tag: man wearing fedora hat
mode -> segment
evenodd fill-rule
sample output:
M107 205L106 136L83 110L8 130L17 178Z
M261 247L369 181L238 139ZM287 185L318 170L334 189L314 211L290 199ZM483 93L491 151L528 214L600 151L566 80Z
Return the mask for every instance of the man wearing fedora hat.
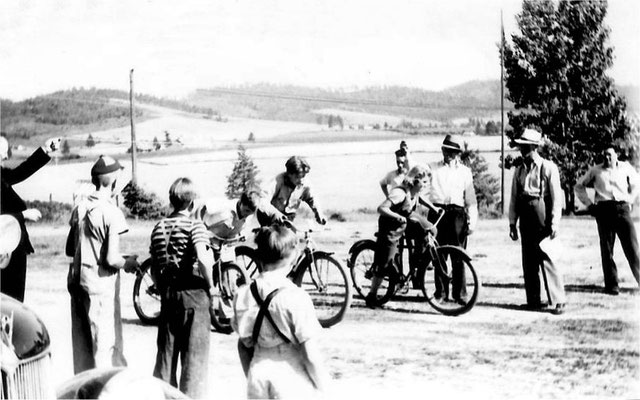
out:
M440 245L453 245L466 248L468 235L472 233L477 222L478 216L477 203L471 169L462 163L460 157L463 150L463 141L458 135L448 135L444 138L441 148L444 160L432 165L432 177L430 197L431 202L436 206L444 209L445 213L438 227L437 240ZM443 282L436 280L436 298L443 300L451 300L462 303L466 303L465 271L460 260L453 260L453 276L451 289Z
M9 214L17 219L21 228L21 238L19 244L12 253L7 266L1 271L0 282L1 292L13 297L20 301L24 301L27 261L27 255L34 252L26 227L25 221L38 221L41 217L40 211L34 208L27 208L26 203L13 188L14 185L24 181L49 162L50 158L49 154L59 148L60 139L56 138L47 140L44 146L40 147L28 158L15 168L6 168L3 164L5 159L9 158L9 143L4 137L0 137L0 179L1 183L0 194L0 214Z
M525 129L521 136L514 140L522 155L524 162L514 170L509 210L510 236L513 241L518 240L518 232L516 225L518 221L521 239L523 272L527 303L523 307L530 310L541 310L547 306L541 299L542 290L546 290L549 309L554 315L563 313L566 300L562 275L549 256L540 248L540 242L546 238L552 239L556 237L562 209L562 194L558 167L553 162L542 158L536 150L542 142L542 134L534 129Z
M118 161L108 156L100 156L91 169L91 177L96 191L85 199L81 200L72 212L66 254L73 258L69 268L67 284L71 299L71 315L74 370L75 374L94 368L127 365L123 354L122 335L122 324L120 314L120 269L130 270L138 267L135 257L124 257L119 251L120 235L128 231L123 212L111 201L119 172L122 168Z

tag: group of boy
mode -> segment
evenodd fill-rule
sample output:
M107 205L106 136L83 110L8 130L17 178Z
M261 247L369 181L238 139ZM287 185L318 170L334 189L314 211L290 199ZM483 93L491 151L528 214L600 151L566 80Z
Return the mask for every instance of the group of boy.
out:
M155 225L151 234L152 275L162 298L157 340L157 354L153 375L175 386L192 398L206 397L209 353L211 298L216 292L211 268L222 242L240 234L248 219L257 212L261 225L270 227L273 222L293 219L302 201L309 205L319 223L327 223L304 178L311 168L303 158L294 156L285 163L286 171L276 177L263 201L258 190L248 190L235 202L197 202L197 190L189 178L178 178L169 188L169 199L174 211ZM74 259L69 267L68 288L71 298L72 336L75 373L98 367L125 366L120 309L120 270L133 271L139 267L136 257L120 254L120 236L128 230L123 213L113 200L117 180L122 167L116 159L102 155L91 168L92 182L96 189L94 193L78 203L72 213L66 254ZM269 246L280 246L275 239L258 245L258 252L269 252ZM300 344L316 333L312 330L305 336L293 336ZM318 364L303 357L309 368ZM314 385L319 385L322 379L315 375ZM286 251L281 258L289 257L291 251ZM277 258L270 263L282 265ZM279 231L278 237L288 235Z

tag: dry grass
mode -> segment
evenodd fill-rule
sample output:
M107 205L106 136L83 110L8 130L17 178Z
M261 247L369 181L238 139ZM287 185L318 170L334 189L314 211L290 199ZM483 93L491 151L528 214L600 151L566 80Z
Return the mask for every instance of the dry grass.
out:
M358 298L342 323L324 331L320 341L327 364L334 379L330 395L340 397L420 397L443 396L456 398L469 395L482 398L547 398L588 397L637 398L640 394L639 304L635 283L619 248L617 254L623 291L617 298L600 294L601 276L595 224L591 219L565 219L559 237L564 249L558 260L564 271L569 305L566 315L558 316L545 313L519 311L516 306L524 302L519 244L509 241L506 220L483 220L470 241L469 250L483 283L478 304L470 313L459 317L444 317L432 310L415 292L391 302L382 310L368 310ZM57 383L72 376L68 296L65 285L67 259L61 254L66 232L64 227L33 226L30 231L37 251L29 260L27 302L43 317L51 332ZM212 352L210 360L210 386L220 397L244 397L244 381L235 351L235 336L212 333ZM139 325L131 303L132 275L125 275L122 295L125 321L125 350L132 368L151 372L155 355L156 328ZM343 223L333 222L327 230L316 235L320 247L333 251L343 261L350 245L359 238L371 237L376 227L376 215L349 213ZM124 243L124 252L143 254L148 250L148 236L153 224L131 222L132 229Z

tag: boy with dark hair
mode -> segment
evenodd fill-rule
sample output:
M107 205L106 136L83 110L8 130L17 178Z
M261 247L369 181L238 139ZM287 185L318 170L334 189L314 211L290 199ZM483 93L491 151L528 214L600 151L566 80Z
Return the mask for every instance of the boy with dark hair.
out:
M173 385L192 398L202 398L206 396L208 362L210 342L210 298L213 286L211 268L214 260L209 249L209 241L205 226L201 221L194 220L191 216L196 193L193 183L187 178L178 178L171 186L169 192L170 202L174 209L170 216L161 220L154 228L151 235L151 254L153 271L161 293L161 310L157 341L158 351L153 375ZM177 382L177 360L181 361L180 383Z
M234 315L232 319L232 326L239 335L238 348L240 360L247 379L247 398L293 398L306 399L323 390L329 378L324 366L317 342L317 338L321 331L311 299L305 291L291 282L286 276L296 255L297 236L288 228L280 224L261 228L256 237L257 252L263 264L263 271L252 284L240 287L234 301Z
M122 168L118 161L108 156L100 156L91 169L91 177L96 191L77 205L72 212L70 223L71 227L67 241L66 255L73 257L68 276L68 289L71 299L71 315L74 370L76 374L89 369L95 368L127 365L123 354L122 325L120 314L120 269L127 271L137 268L138 263L134 257L124 257L119 250L120 235L128 231L123 213L112 200L118 175Z
M246 224L256 212L260 200L260 196L258 190L249 190L244 192L238 200L232 201L209 201L197 208L193 214L196 219L203 221L208 230L211 234L211 242L214 252L220 251L221 241L234 238L240 235Z
M271 225L274 221L281 223L284 219L294 220L298 209L303 201L307 204L313 212L317 222L322 225L326 224L326 219L317 204L310 185L305 179L306 175L310 172L310 167L306 160L299 156L291 156L285 164L286 171L277 175L268 185L264 199L257 211L256 215L261 226Z

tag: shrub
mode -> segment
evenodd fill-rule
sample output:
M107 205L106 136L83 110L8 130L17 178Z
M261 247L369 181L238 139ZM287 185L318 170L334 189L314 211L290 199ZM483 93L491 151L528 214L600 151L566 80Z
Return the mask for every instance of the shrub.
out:
M465 142L465 149L462 153L460 160L472 170L473 182L480 216L494 218L500 216L500 212L498 208L499 203L498 194L500 191L500 183L497 177L487 172L488 168L488 164L478 150L469 150Z
M329 216L329 218L327 219L340 222L346 222L346 218L344 216L341 212L332 212Z
M35 201L26 201L27 208L34 208L39 210L42 215L42 222L68 223L73 206L70 204L53 201L49 202L45 201L33 200Z
M130 182L123 188L122 193L124 200L124 204L128 209L131 215L143 219L159 219L168 214L169 212L169 206L163 205L155 194L147 192L140 187Z

